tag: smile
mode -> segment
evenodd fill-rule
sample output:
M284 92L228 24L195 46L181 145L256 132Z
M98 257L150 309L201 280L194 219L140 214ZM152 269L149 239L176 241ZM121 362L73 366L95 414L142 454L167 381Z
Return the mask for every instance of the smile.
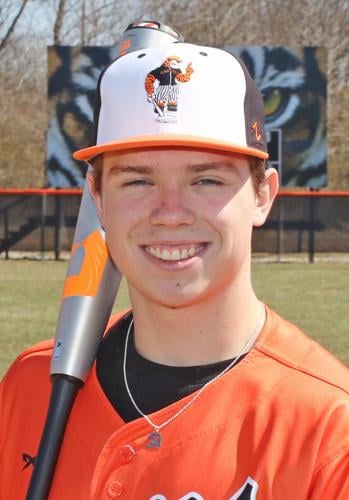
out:
M195 256L204 248L204 244L198 244L194 245L191 245L185 248L162 249L158 247L148 246L145 247L145 251L154 257L155 257L164 261L179 261L186 260Z

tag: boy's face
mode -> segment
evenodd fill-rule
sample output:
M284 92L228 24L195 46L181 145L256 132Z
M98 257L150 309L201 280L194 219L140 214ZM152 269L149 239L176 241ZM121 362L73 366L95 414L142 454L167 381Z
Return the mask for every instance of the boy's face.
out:
M120 270L128 279L131 295L139 294L147 300L171 307L181 307L206 300L214 294L218 295L236 284L249 266L252 226L263 224L278 186L275 171L270 170L259 197L255 193L247 159L241 156L235 156L206 151L174 149L161 149L104 154L101 193L94 193L101 222L106 232L106 240L112 258Z

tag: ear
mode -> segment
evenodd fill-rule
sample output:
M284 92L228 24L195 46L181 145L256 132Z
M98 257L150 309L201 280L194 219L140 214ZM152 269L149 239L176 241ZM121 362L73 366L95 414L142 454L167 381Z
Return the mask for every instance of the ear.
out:
M274 200L277 194L279 187L278 172L273 168L267 168L265 174L265 179L261 185L257 197L257 202L255 212L253 219L253 226L259 226L263 225L271 209Z
M103 228L103 210L102 199L100 191L96 190L95 181L93 173L92 167L89 167L89 168L86 175L86 182L88 183L88 187L91 195L94 200L96 207L98 216L100 220L102 226Z

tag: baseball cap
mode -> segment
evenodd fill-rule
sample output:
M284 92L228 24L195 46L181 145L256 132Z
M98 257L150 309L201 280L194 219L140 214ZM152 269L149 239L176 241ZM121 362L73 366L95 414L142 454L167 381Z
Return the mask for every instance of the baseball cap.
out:
M104 152L166 146L201 148L240 153L263 159L268 158L264 120L263 100L261 94L242 61L226 50L178 42L131 52L118 58L105 69L98 81L94 115L94 134L92 145L74 153L74 159L87 161Z

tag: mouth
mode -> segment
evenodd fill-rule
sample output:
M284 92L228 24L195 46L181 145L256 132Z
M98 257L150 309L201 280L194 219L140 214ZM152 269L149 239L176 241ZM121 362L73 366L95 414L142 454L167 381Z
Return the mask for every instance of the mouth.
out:
M177 262L189 260L199 254L207 245L207 243L202 243L198 244L194 244L175 246L145 246L144 248L147 253L154 257L163 261L168 261Z

